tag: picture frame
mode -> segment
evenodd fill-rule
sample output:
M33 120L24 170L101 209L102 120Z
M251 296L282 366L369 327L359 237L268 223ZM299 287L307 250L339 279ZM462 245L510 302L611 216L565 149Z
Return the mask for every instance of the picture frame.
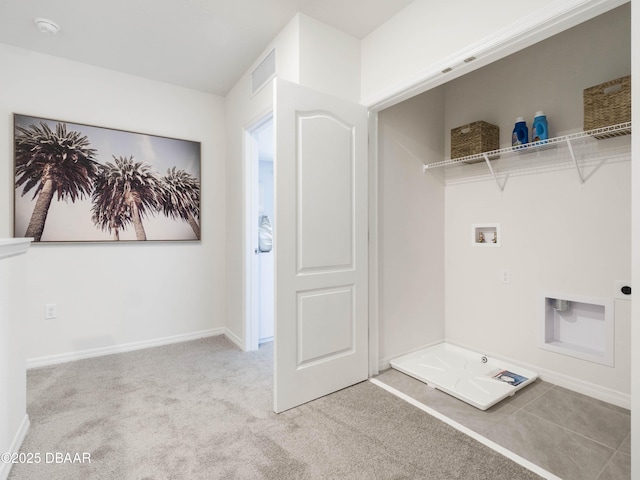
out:
M14 237L31 237L36 242L112 242L163 241L200 241L201 175L201 143L197 142L13 113L14 173Z

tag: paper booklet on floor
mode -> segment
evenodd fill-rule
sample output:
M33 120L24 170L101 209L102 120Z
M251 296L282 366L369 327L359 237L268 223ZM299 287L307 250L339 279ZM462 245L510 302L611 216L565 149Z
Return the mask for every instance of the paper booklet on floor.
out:
M528 378L509 371L503 369L499 369L491 372L489 374L491 377L509 384L513 386L516 386L528 380Z

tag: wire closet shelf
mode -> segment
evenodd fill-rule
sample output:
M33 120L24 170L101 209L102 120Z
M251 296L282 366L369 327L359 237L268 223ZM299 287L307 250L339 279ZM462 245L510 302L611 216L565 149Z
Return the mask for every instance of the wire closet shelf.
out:
M600 140L626 136L631 133L631 122L618 124L552 138L515 147L509 147L458 158L423 164L423 172L439 169L445 170L445 183L457 183L494 177L501 191L504 189L505 177L511 174L521 174L532 171L546 171L562 169L573 166L577 171L581 183L586 182L584 167L589 164L593 165L600 164L609 158L615 161L630 159L629 146L630 142L622 143L600 142ZM564 164L558 159L569 159ZM503 177L501 182L499 176Z

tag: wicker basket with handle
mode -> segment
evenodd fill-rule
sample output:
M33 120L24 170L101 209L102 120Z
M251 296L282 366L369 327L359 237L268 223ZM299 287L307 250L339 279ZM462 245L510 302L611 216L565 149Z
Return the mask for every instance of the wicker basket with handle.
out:
M455 128L451 130L451 159L459 158L499 149L499 127L484 121L478 121Z
M585 89L583 93L584 109L584 130L587 131L603 127L629 122L631 121L631 76L626 76L591 87Z

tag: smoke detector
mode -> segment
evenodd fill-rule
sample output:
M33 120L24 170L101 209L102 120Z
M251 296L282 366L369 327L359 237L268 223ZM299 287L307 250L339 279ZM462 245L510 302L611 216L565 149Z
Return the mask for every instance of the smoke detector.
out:
M34 21L40 32L50 35L54 35L59 32L60 28L56 23L48 19L42 18L35 18Z

